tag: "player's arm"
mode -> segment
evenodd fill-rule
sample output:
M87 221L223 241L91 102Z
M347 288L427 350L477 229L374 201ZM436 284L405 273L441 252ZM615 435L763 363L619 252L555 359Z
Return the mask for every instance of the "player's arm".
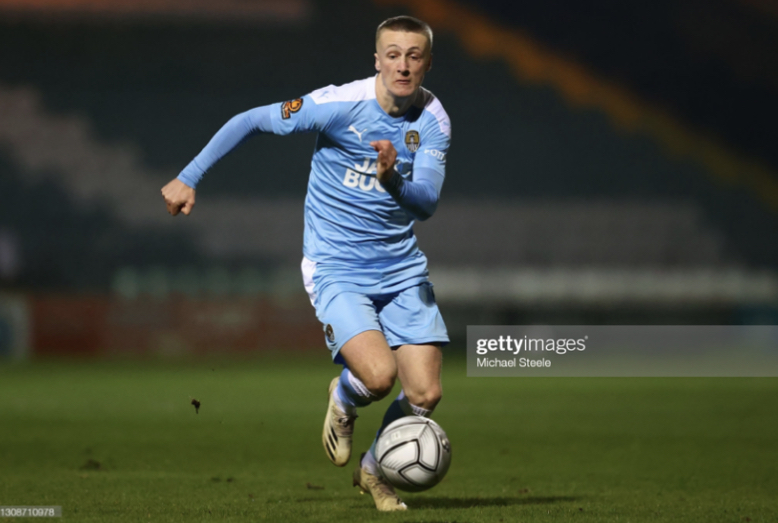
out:
M217 132L203 149L184 169L177 177L162 188L162 194L169 213L174 216L182 212L186 215L190 214L195 202L195 189L205 173L222 158L250 136L262 132L272 132L272 126L270 122L270 112L273 106L264 106L255 108L237 115L232 118Z
M308 96L299 99L255 108L233 117L217 132L203 149L184 169L178 177L163 187L162 192L169 212L174 216L180 212L189 215L195 202L195 189L207 171L213 167L216 163L250 137L257 134L270 133L281 135L319 130L329 121L329 115L318 109Z
M380 183L399 205L415 219L421 221L428 219L433 215L438 205L445 176L446 159L450 143L451 129L450 120L436 99L429 106L430 110L424 113L425 119L420 130L422 138L420 145L414 157L412 181L402 177L395 169L396 152L391 142L386 140L370 143L379 154L377 164L377 176Z
M390 140L378 140L370 144L378 153L378 159L376 163L378 181L403 209L417 220L423 221L431 217L437 208L443 181L443 176L432 169L422 167L414 168L413 181L406 180L396 171L395 166L397 153Z

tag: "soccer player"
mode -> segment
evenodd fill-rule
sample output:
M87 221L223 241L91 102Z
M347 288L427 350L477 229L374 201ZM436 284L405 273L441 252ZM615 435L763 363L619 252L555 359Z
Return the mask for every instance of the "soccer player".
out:
M195 187L208 169L251 134L272 133L279 135L316 131L318 135L312 160L305 207L305 224L302 269L304 285L315 308L334 362L345 365L342 373L331 381L322 440L327 457L336 465L345 466L349 460L357 409L387 396L398 377L403 391L389 406L381 428L406 415L430 416L441 397L441 346L449 341L428 277L427 259L418 247L412 227L415 220L426 220L434 214L441 193L450 138L450 120L437 98L420 85L431 66L433 33L427 24L412 17L402 16L385 20L376 31L375 76L340 86L326 86L301 98L249 110L230 119L178 177L161 189L170 215L191 213L195 200ZM380 511L403 510L407 508L381 474L375 459L375 442L354 472L354 485L371 494Z

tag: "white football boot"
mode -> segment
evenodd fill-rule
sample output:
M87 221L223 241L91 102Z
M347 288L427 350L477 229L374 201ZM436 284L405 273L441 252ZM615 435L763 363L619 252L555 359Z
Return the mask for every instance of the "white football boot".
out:
M397 496L393 487L382 477L373 475L362 468L361 463L362 459L360 457L360 464L353 473L353 485L359 487L362 494L369 493L373 498L377 509L384 512L399 511L404 511L408 509L407 505Z
M350 416L346 414L343 410L339 408L334 399L334 395L339 382L339 377L335 377L331 382L329 388L329 402L323 428L322 441L326 454L333 464L341 467L346 465L350 459L352 446L352 439L356 415Z

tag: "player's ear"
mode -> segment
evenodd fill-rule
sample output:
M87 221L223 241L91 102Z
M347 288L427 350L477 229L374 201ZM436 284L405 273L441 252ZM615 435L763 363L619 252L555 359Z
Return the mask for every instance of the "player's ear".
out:
M431 70L432 66L432 61L433 57L432 53L430 53L429 60L425 72L429 72Z
M375 68L377 72L380 72L380 64L379 57L377 53L374 54L375 60Z

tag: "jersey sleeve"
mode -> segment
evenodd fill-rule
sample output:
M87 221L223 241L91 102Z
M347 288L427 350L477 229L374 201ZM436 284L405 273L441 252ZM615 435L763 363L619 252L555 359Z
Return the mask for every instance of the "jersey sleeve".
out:
M208 170L231 151L252 135L264 132L272 132L271 117L271 106L261 106L236 115L223 125L202 150L179 174L178 179L191 188L195 188Z
M441 185L442 180L445 176L446 161L450 143L451 131L451 125L449 119L438 102L439 111L430 111L427 116L431 116L422 130L422 135L420 145L414 160L414 172L421 169L431 169L441 176Z
M387 183L380 182L386 191L391 195L401 208L407 212L416 220L423 221L431 217L437 208L440 192L440 185L436 186L435 179L443 179L432 170L424 168L414 172L414 181L405 181L400 174L395 171Z
M413 170L413 181L425 181L433 184L437 197L439 198L445 177L445 171L447 156L450 144L451 128L450 120L437 100L433 108L426 116L431 116L422 129L422 136L420 145L414 159Z
M326 130L330 125L335 115L334 104L317 105L312 98L320 90L303 97L279 103L258 107L237 115L228 121L213 137L205 147L184 169L177 178L190 187L195 188L201 180L205 173L209 170L221 159L254 134L268 133L283 135Z

